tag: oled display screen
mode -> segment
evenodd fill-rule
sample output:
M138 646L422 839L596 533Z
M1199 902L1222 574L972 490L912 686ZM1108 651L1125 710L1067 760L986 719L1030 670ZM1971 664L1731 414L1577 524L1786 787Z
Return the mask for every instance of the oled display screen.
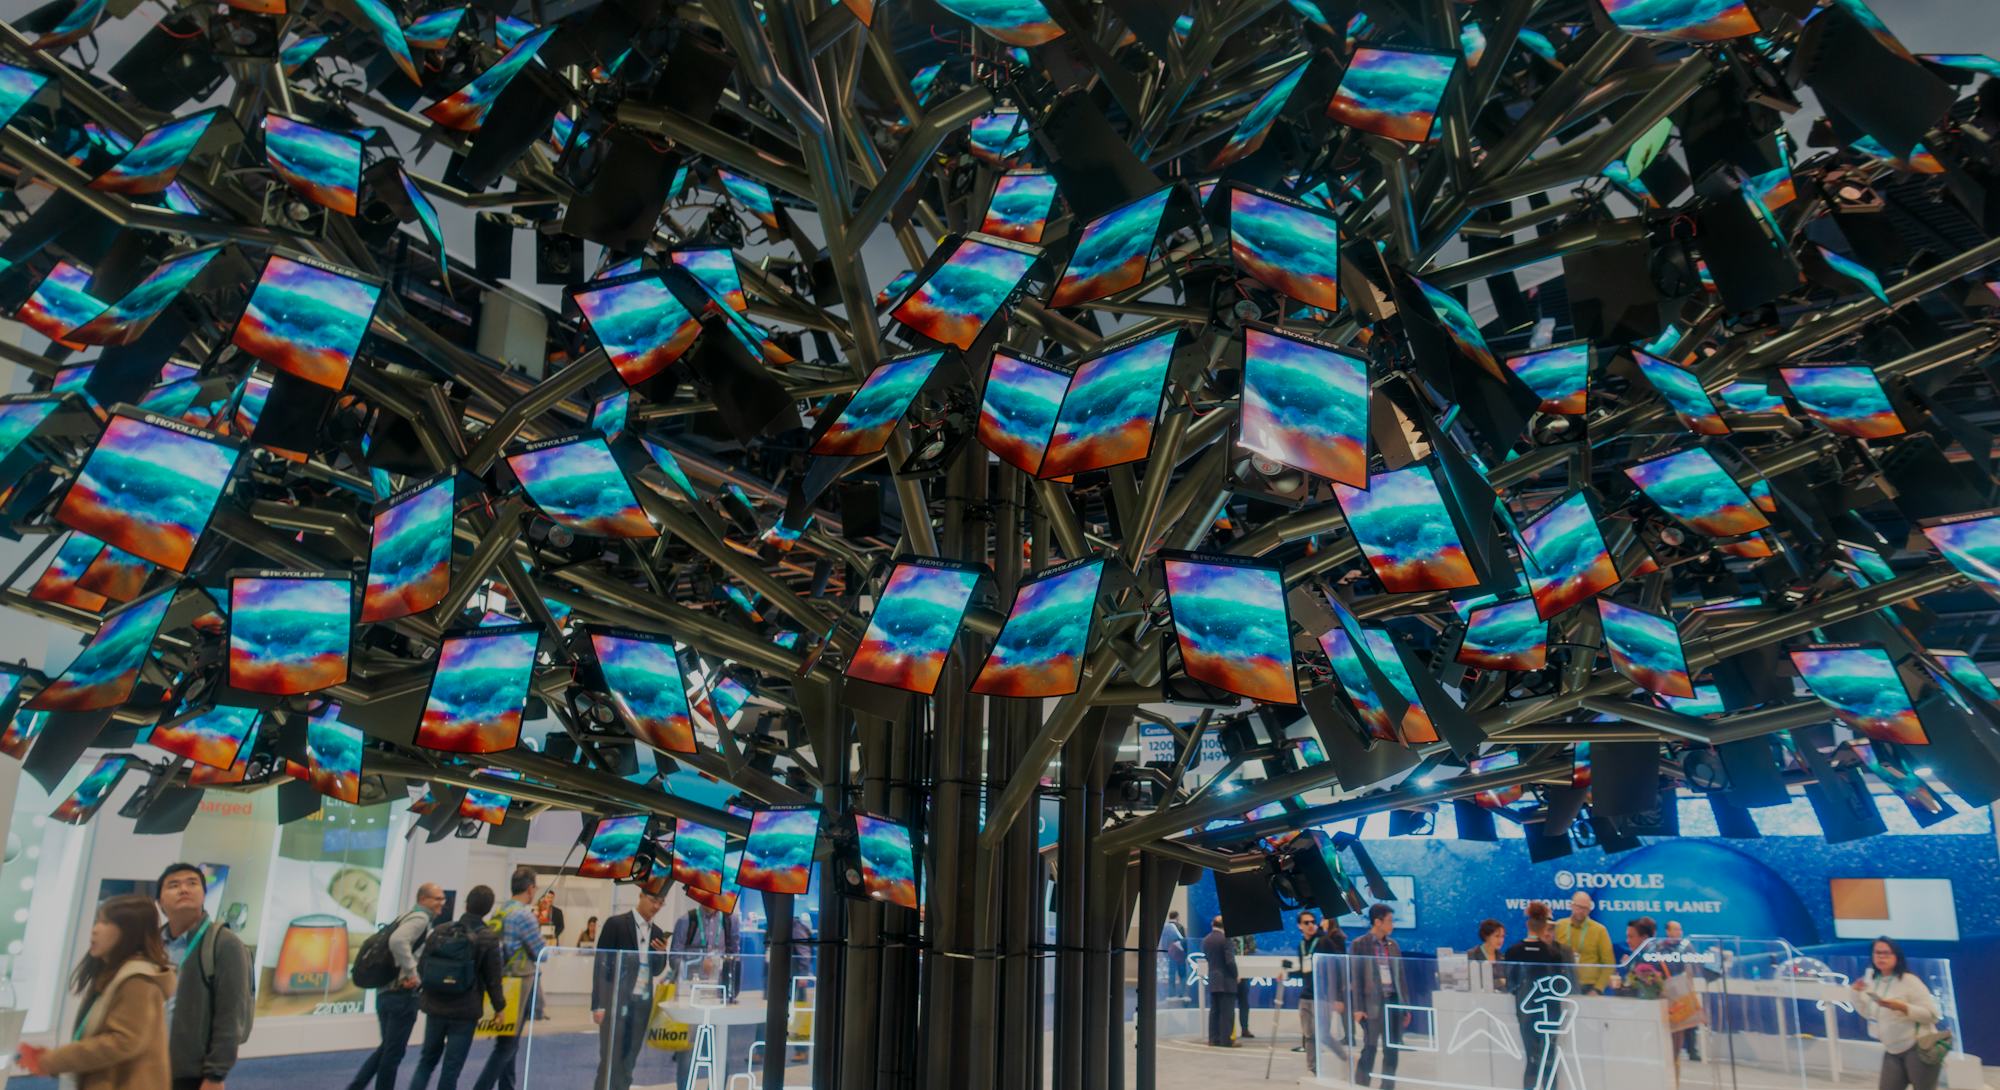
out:
M460 817L493 825L505 824L513 800L511 795L488 788L467 788L460 801L457 813ZM520 772L493 768L484 768L479 770L483 777L522 778Z
M441 10L416 17L404 29L404 36L407 43L413 49L437 50L445 48L458 30L468 9L463 6Z
M264 142L268 163L281 180L314 203L349 216L357 215L362 156L362 141L353 135L328 130L276 114L267 114L264 123Z
M741 888L776 894L798 895L807 893L810 887L812 860L818 834L819 813L816 808L760 810L753 816L736 874L736 884Z
M875 454L886 446L895 427L930 377L943 354L941 350L885 361L873 371L810 450L813 455L838 456L862 456Z
M228 684L237 690L267 694L304 694L345 682L349 673L349 639L352 626L352 586L349 577L295 572L262 572L232 577L230 584Z
M380 286L324 265L294 260L273 254L268 261L232 337L232 344L279 371L334 390L341 388L368 329L382 291Z
M1248 326L1245 330L1244 377L1241 399L1240 446L1275 462L1358 488L1367 486L1368 428L1370 392L1367 358L1274 330Z
M1975 695L1993 704L2000 705L2000 687L1996 687L1993 681L1985 675L1976 662L1966 652L1955 650L1932 650L1932 654L1944 673Z
M1706 449L1696 447L1644 461L1624 470L1631 481L1664 511L1694 531L1712 536L1725 537L1749 533L1768 527L1770 523L1738 483Z
M359 804L364 745L364 734L359 728L339 721L339 705L331 705L307 723L308 781L320 794L352 804Z
M700 495L670 449L642 437L640 443L679 495L689 504L698 505L702 502Z
M1331 311L1339 309L1339 229L1333 214L1246 187L1236 187L1230 193L1230 243L1232 259L1240 270L1273 291L1299 302Z
M1822 246L1816 246L1817 253L1835 273L1859 284L1874 298L1885 305L1891 305L1877 274L1853 259Z
M1908 430L1896 413L1873 370L1865 365L1834 365L1830 366L1784 367L1779 369L1784 382L1807 415L1837 434L1864 439L1882 439L1904 434Z
M90 320L69 333L66 338L84 345L121 346L136 342L170 303L200 275L221 250L208 249L167 259L116 302Z
M677 819L672 848L672 878L689 889L718 893L722 892L726 840L724 831L685 819Z
M1171 189L1163 189L1099 216L1084 228L1072 256L1049 301L1051 307L1067 307L1100 299L1138 285L1144 277L1150 255L1171 194Z
M896 306L890 315L917 334L933 341L968 349L1015 290L1036 259L1035 252L972 237L962 239L949 257L920 285Z
M625 431L629 420L631 396L630 390L621 390L597 401L592 410L589 430L597 432L609 438L615 438Z
M1038 474L1045 480L1142 460L1149 454L1169 368L1177 342L1177 331L1169 331L1102 352L1080 364L1071 379Z
M1534 600L1541 618L1549 619L1586 601L1619 582L1619 575L1605 545L1594 511L1585 493L1578 492L1555 504L1519 530Z
M1619 29L1639 37L1686 42L1715 42L1758 33L1760 28L1743 0L1598 0L1605 12Z
M1831 708L1837 720L1868 738L1910 745L1925 745L1929 742L1906 687L1887 651L1879 647L1844 644L1815 646L1792 651L1790 657L1812 694Z
M1749 381L1732 381L1714 394L1722 406L1739 413L1776 413L1789 415L1789 411L1782 397L1772 392L1769 383Z
M989 112L974 119L968 129L968 149L975 159L994 169L1008 169L1027 150L1032 137L1016 108L1003 108Z
M1357 46L1326 114L1340 124L1380 136L1412 144L1424 144L1429 138L1440 101L1453 74L1457 60L1454 54L1425 52Z
M56 520L134 555L179 572L184 571L239 460L239 447L175 420L143 413L128 416L123 410L107 422L106 429L56 511Z
M51 77L27 69L0 63L0 126L5 126L19 110L37 95L49 82Z
M475 132L482 126L496 99L511 81L533 60L536 53L558 30L552 26L535 30L524 37L499 59L460 88L423 110L422 115L446 128L461 132Z
M436 209L428 197L417 185L408 172L398 168L397 177L403 194L431 243L441 274L449 276L448 257L441 226Z
M107 801L127 768L130 758L124 755L109 755L100 758L94 767L49 816L56 821L79 826L88 822Z
M753 179L724 169L718 169L716 174L728 195L742 205L768 229L775 232L780 229L776 205L768 189L764 184Z
M979 229L980 233L1025 244L1039 244L1058 189L1053 175L1037 172L1013 172L1002 176L998 181Z
M66 261L58 261L33 290L14 315L17 320L54 341L62 341L73 331L85 325L107 309L106 304L92 296L87 289L92 275L87 270Z
M592 628L588 636L606 688L630 733L636 738L657 749L677 753L698 753L686 690L672 641L668 638L625 630Z
M50 396L11 396L0 400L0 460L4 460L21 447L62 404L61 398Z
M587 434L531 444L520 453L507 456L507 462L532 501L553 521L578 533L617 538L650 538L659 536L604 439Z
M518 742L539 633L537 626L524 624L483 628L470 632L447 635L442 639L416 739L418 745L435 750L459 753L493 753L513 748Z
M914 910L919 907L911 833L906 827L884 819L856 813L855 817L864 891L868 898Z
M64 540L29 592L30 599L71 606L93 613L104 609L107 604L106 596L79 587L78 582L104 548L103 543L87 535L72 533Z
M1922 523L1922 531L1928 539L1952 565L1990 592L2000 596L2000 510L1985 510Z
M106 545L77 580L77 586L85 591L101 595L110 600L122 602L135 598L143 589L145 581L154 569L150 563Z
M860 645L846 669L846 676L925 695L933 693L981 572L974 568L918 558L901 558L891 572Z
M23 758L39 737L49 718L46 712L18 711L0 734L0 753L18 760Z
M1487 344L1474 317L1462 302L1448 292L1411 277L1411 281L1423 297L1448 338L1461 354L1475 362L1491 376L1504 382L1505 375L1493 352Z
M1006 463L1028 474L1038 474L1072 373L1065 368L1002 348L994 350L982 400L977 431L980 442Z
M119 194L131 198L150 196L163 192L174 180L181 166L193 152L218 114L219 110L207 110L187 118L166 123L147 132L110 167L89 182L91 189Z
M597 822L576 872L578 877L617 880L631 877L636 864L638 850L643 842L649 819L644 815L628 815L602 818Z
M1564 415L1582 415L1587 411L1588 383L1592 352L1589 342L1577 342L1543 349L1507 359L1504 365L1541 400L1540 412Z
M1352 533L1386 592L1401 593L1446 590L1477 585L1480 581L1457 534L1430 467L1417 465L1371 477L1366 491L1337 483L1333 490Z
M1670 619L1600 599L1597 603L1604 636L1613 666L1619 673L1646 690L1663 695L1690 698L1696 695L1688 669L1677 629Z
M616 372L628 386L635 386L661 373L686 351L702 331L699 322L671 292L657 274L647 274L576 292L574 299Z
M1209 165L1209 170L1219 170L1257 152L1265 142L1273 125L1308 68L1307 64L1301 63L1265 91L1242 117L1226 143Z
M1989 56L1982 54L1958 53L1930 53L1917 55L1918 59L1939 66L1969 71L1988 76L2000 77L2000 62Z
M1019 47L1035 47L1060 36L1063 32L1041 0L939 0L939 6L967 20L991 36L1009 45Z
M1336 625L1317 638L1328 658L1336 678L1370 738L1392 742L1397 740L1397 734L1386 708L1370 680L1355 644L1342 627Z
M423 81L418 71L402 26L395 12L382 0L351 0L352 5L373 28L396 67L414 84L421 85Z
M453 478L447 475L414 486L381 502L373 516L368 570L359 620L364 623L383 622L423 612L442 602L449 588L452 539Z
M239 754L258 726L261 713L252 707L214 706L204 710L152 727L142 741L166 752L200 764L226 770L235 763Z
M748 302L733 252L727 249L708 248L673 251L669 256L673 264L684 269L711 294L739 313L748 309Z
M1635 350L1634 356L1641 373L1659 394L1684 427L1700 435L1722 435L1730 432L1699 379L1690 371L1658 356Z
M1103 570L1102 559L1082 558L1040 574L1020 586L1006 621L971 689L976 694L1011 697L1052 697L1070 695L1078 690Z
M1466 621L1466 628L1454 661L1462 665L1495 670L1530 671L1546 666L1548 625L1541 617L1533 600L1529 598L1472 609Z
M1219 556L1162 553L1166 589L1184 669L1191 680L1264 703L1297 704L1298 698L1292 667L1291 640L1282 571L1254 562Z

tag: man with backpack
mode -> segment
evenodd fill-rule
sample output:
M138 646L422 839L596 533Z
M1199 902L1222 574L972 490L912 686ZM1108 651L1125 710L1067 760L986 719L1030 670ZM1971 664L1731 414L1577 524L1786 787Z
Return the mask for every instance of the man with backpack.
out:
M495 1013L505 1009L499 938L484 922L495 901L493 889L482 885L467 892L463 917L435 928L425 940L418 971L420 981L419 1006L426 1017L426 1034L408 1090L425 1090L434 1069L439 1069L438 1090L455 1090L482 1013L482 997L489 1000Z
M535 1008L534 986L539 962L546 945L541 933L539 920L533 907L539 887L539 874L529 866L517 866L509 879L512 897L489 924L497 933L504 976L519 978L521 1018L515 1023L515 1033L494 1038L494 1047L474 1083L474 1090L515 1090L515 1058L526 1022Z
M415 906L365 943L356 959L352 975L358 985L375 988L380 1041L348 1085L348 1090L394 1090L397 1072L418 1017L419 950L445 900L443 890L435 883L423 883L417 891Z
M160 937L178 975L178 985L165 1006L173 1090L221 1090L253 1022L251 963L243 943L234 933L210 919L205 910L206 877L199 867L182 861L169 865L156 881L156 900L166 920Z

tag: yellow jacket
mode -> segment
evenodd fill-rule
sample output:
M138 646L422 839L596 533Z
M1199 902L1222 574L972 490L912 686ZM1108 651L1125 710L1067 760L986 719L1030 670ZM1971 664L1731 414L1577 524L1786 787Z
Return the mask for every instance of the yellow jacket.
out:
M1574 926L1571 918L1566 917L1556 923L1556 939L1575 953L1578 966L1576 977L1579 985L1603 991L1609 987L1614 961L1613 949L1609 934L1604 925L1594 920L1586 920L1581 927Z

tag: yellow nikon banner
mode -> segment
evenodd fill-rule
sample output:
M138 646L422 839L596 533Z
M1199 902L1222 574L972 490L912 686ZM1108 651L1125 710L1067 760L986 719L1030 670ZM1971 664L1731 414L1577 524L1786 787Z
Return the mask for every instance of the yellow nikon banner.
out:
M647 1030L647 1043L651 1048L672 1052L686 1052L691 1046L691 1028L689 1024L672 1019L667 1010L667 1004L676 995L676 985L672 983L656 984L654 995L654 1004Z
M519 1031L521 1011L521 996L524 978L518 977L508 977L503 979L504 1008L483 1018L476 1024L475 1038L492 1038L516 1035Z

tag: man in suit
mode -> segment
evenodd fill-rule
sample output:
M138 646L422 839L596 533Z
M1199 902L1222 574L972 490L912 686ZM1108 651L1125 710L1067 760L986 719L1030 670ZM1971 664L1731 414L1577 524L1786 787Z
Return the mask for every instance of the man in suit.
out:
M1209 1045L1219 1047L1237 1047L1230 1034L1234 1026L1234 1007L1238 985L1238 974L1234 945L1223 929L1223 919L1219 915L1214 918L1211 932L1202 940L1202 950L1207 962L1210 1008L1208 1023Z
M667 935L651 922L662 906L663 896L641 889L636 910L609 918L600 931L594 958L591 1002L593 1019L599 1027L600 1054L595 1081L595 1090L630 1090L640 1049L644 1046L653 1005L654 981L666 968Z

